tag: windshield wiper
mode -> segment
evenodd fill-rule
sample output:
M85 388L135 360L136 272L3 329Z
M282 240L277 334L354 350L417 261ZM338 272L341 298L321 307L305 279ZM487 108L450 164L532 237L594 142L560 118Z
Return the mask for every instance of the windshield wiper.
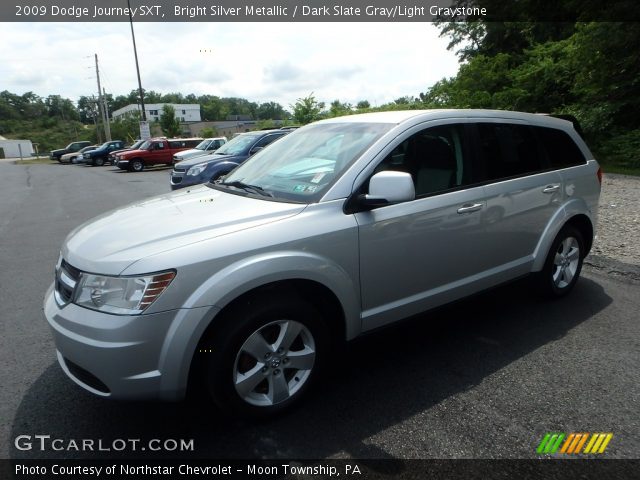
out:
M266 191L260 186L247 184L240 181L233 181L231 182L221 182L216 184L218 185L229 186L244 190L251 193L255 193L264 196L273 197L273 193Z

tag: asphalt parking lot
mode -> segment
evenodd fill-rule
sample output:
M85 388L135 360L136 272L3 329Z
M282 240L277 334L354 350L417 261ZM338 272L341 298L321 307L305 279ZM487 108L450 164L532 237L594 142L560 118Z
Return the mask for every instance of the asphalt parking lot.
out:
M545 432L613 432L605 458L640 458L640 361L639 284L621 276L610 276L587 266L572 296L557 302L542 302L531 294L526 281L512 284L358 340L331 369L314 396L290 414L266 423L252 424L229 419L196 398L179 404L111 402L88 394L66 378L56 363L53 341L42 312L42 298L51 281L60 246L70 229L103 212L169 190L168 168L128 174L110 166L96 168L53 164L21 166L0 162L0 364L0 458L33 458L186 457L209 458L400 458L537 458L536 449ZM194 451L184 452L19 450L14 445L19 435L49 435L53 438L72 439L194 439Z

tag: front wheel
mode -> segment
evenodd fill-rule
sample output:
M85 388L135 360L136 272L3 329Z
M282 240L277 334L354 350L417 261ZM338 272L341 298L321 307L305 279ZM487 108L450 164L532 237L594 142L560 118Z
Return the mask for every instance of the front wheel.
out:
M144 167L144 162L139 159L135 159L130 162L130 169L135 172L139 172L143 171Z
M543 294L552 298L559 298L569 293L574 287L579 277L586 252L585 250L583 237L580 231L571 225L567 225L559 232L554 241L548 255L543 269L538 275L538 280L539 286Z
M104 164L104 159L101 157L96 157L93 163L96 166L103 166Z
M211 333L209 339L203 342L200 354L206 355L205 382L212 398L217 405L242 416L267 417L281 412L299 402L318 376L328 349L328 337L327 330L319 312L311 305L301 299L258 296L232 309L223 317L221 329Z

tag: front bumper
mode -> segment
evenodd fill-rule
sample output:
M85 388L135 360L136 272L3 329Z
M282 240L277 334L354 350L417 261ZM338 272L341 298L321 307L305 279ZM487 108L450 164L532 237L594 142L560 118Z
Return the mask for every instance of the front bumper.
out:
M173 169L170 174L170 186L172 190L175 190L187 187L203 184L209 182L210 174L206 175L206 170L199 175L196 176L188 175L184 172L177 172Z
M71 303L61 307L54 299L53 285L45 295L44 312L47 320L52 329L57 351L58 360L65 373L77 384L96 395L121 399L146 399L179 400L185 396L190 365L203 322L211 312L208 308L179 309L152 314L133 316L112 315L90 310Z
M121 169L126 170L129 168L129 160L117 160L116 162L116 166Z

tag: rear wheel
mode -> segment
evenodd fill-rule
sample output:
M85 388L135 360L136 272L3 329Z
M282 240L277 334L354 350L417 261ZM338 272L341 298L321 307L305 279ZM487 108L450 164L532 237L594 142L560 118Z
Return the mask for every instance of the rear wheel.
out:
M130 170L136 172L140 172L144 170L144 162L140 159L135 159L130 161Z
M221 328L216 330L203 342L199 354L206 355L205 383L214 402L222 408L243 416L266 417L279 413L297 404L315 381L318 376L328 349L328 333L320 314L313 306L299 299L260 295L232 308L221 320Z
M543 294L550 297L555 298L561 297L569 293L574 287L579 277L586 252L585 250L583 237L580 231L571 225L566 225L558 234L554 241L550 250L543 269L538 275L538 280L539 286Z

